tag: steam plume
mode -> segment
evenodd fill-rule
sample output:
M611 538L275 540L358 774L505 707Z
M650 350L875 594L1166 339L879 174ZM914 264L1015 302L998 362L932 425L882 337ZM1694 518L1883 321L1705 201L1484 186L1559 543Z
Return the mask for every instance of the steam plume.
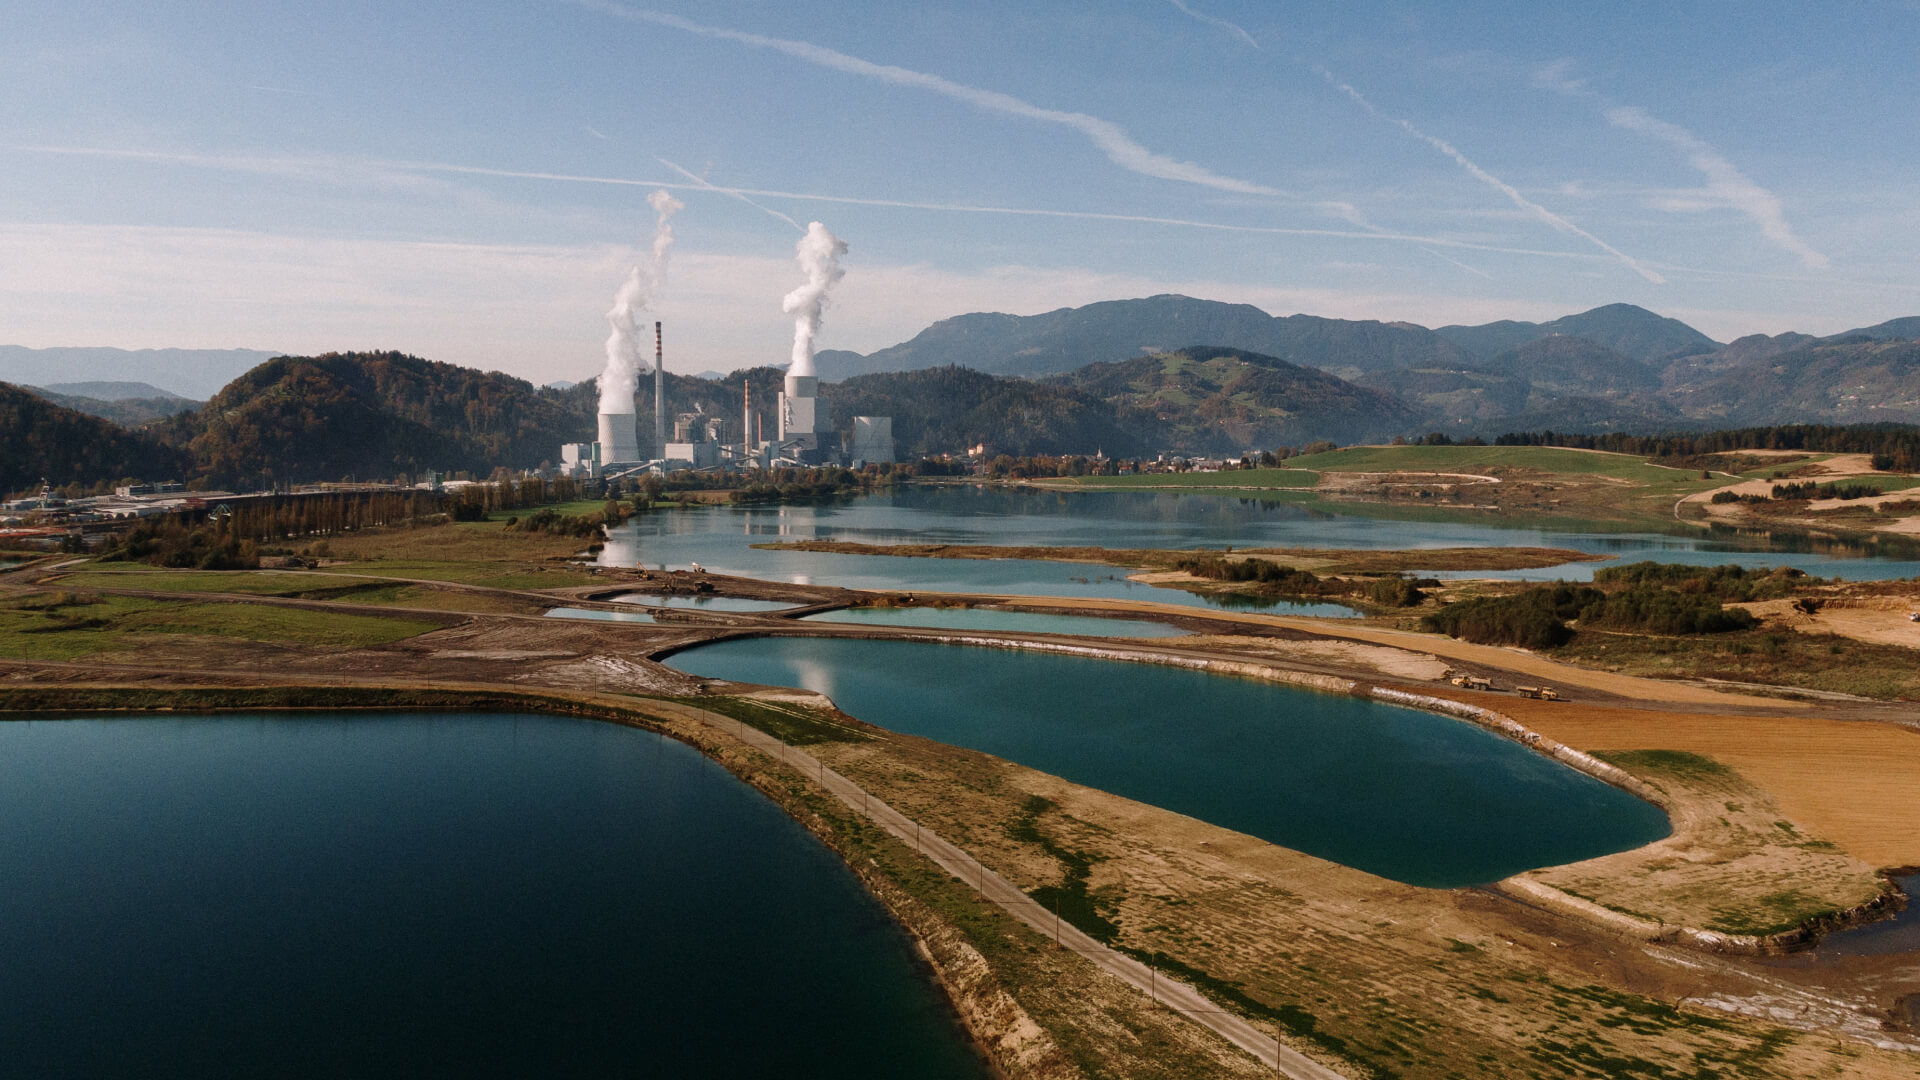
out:
M655 291L665 283L669 255L674 239L669 219L685 205L663 189L650 194L647 201L656 213L656 226L652 245L650 266L633 265L606 315L611 330L605 345L606 365L598 380L601 413L633 413L638 378L644 363L642 356L643 333L639 313L648 309Z
M794 341L788 375L815 376L814 348L829 290L845 275L838 258L849 250L847 244L829 231L821 222L809 223L806 233L797 243L796 258L807 279L806 283L787 294L783 301L783 311L796 316Z

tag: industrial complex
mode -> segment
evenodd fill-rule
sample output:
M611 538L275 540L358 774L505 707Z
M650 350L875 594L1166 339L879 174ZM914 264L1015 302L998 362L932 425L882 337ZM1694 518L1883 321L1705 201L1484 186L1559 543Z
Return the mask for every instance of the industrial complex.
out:
M894 459L891 417L853 417L850 436L836 447L831 429L823 433L817 374L789 372L777 400L773 437L767 438L764 419L752 406L750 385L742 391L742 411L737 430L729 419L701 412L678 414L669 428L666 409L662 323L655 321L653 435L645 453L641 448L634 400L603 400L594 442L570 443L560 447L560 472L575 478L609 478L642 473L663 474L680 470L730 470L891 463Z

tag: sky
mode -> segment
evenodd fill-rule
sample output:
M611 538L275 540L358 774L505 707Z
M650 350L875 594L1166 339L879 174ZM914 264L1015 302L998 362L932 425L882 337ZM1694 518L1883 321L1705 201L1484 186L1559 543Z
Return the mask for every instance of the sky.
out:
M670 260L645 316L666 322L668 369L690 373L785 361L793 330L781 298L804 280L794 248L806 223L819 220L849 245L818 344L868 353L970 310L1027 313L1172 291L1291 313L1443 324L1548 318L1623 301L1683 319L1718 339L1793 329L1822 335L1920 311L1920 3L1286 4L1252 0L1152 0L784 4L729 0L647 6L600 0L242 3L9 0L0 47L0 344L323 350L390 349L543 381L585 379L600 369L608 306L655 239L648 195L665 187L681 201Z

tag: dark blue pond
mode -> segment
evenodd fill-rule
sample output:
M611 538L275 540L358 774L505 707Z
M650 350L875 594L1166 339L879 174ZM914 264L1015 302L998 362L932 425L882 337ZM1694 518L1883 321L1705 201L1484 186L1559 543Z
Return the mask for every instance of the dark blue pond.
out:
M766 799L684 746L641 731L574 719L498 715L274 716L180 719L66 719L0 722L0 1074L10 1077L982 1077L986 1074L915 967L909 942L838 859Z
M826 694L848 713L879 726L987 752L1083 784L1146 802L1363 870L1417 885L1447 887L1486 883L1515 873L1633 848L1668 835L1670 824L1660 809L1471 724L1416 710L1171 667L1032 652L924 643L836 639L760 638L719 642L674 655L671 665L702 677L803 688Z

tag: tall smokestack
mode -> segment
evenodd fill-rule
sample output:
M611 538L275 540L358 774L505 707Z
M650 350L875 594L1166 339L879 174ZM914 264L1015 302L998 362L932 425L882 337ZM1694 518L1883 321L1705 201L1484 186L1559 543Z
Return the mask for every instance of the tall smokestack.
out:
M752 424L751 387L750 378L743 379L743 418L742 437L743 449L750 452L752 448Z
M656 351L654 363L655 384L654 407L655 448L657 456L665 458L664 447L666 443L662 332L662 322L655 321Z

